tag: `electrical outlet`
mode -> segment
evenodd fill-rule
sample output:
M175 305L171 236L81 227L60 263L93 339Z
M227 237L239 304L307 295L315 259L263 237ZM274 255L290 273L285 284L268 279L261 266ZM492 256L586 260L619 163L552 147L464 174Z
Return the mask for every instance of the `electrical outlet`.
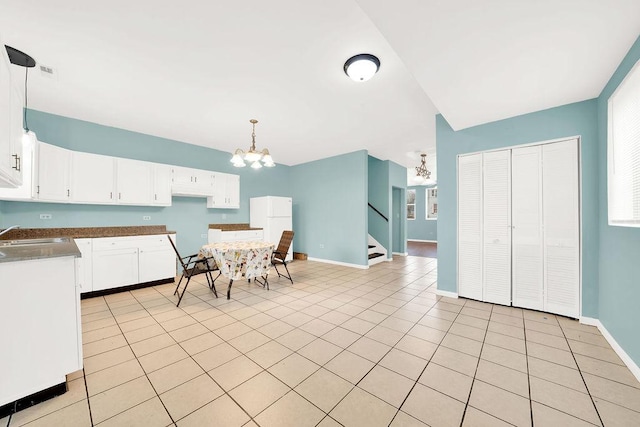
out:
M146 221L148 221L152 218L149 216L143 216L143 220Z
M320 249L324 249L324 244L320 244L319 247Z
M208 238L206 237L208 237L206 233L202 233L204 234L201 234L201 238L206 239Z
M40 214L40 219L43 220L48 220L52 219L52 214Z

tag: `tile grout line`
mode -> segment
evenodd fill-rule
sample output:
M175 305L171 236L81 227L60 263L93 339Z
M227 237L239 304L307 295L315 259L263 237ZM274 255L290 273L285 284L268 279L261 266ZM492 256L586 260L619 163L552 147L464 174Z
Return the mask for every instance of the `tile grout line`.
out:
M438 329L437 330L445 333L444 334L443 338L436 344L436 348L424 367L416 379L414 383L409 391L403 400L391 421L392 422L396 418L402 407L408 398L411 393L419 382L420 377L423 375L428 366L432 363L436 364L436 365L440 366L437 362L432 362L432 358L440 347L442 342L446 336L450 331L454 324L456 319L458 318L462 310L466 305L467 302L465 300L464 304L460 305L460 311L457 312L456 315L449 326L446 331L442 331ZM436 304L442 300L442 296L439 296L436 302L419 320L414 323L414 326L419 324L418 322L428 315L429 311L433 309ZM408 335L408 332L403 335L403 338ZM434 285L430 285L427 289L428 289ZM430 341L424 340L426 341L435 344ZM434 390L440 393L442 393L437 390ZM443 346L445 348L449 347ZM414 418L413 416L408 414Z
M480 352L478 355L478 359L472 380L471 386L469 392L467 399L460 422L460 427L462 427L464 422L467 410L469 406L470 399L473 391L473 386L474 386L479 365L481 360L483 348L486 341L486 337L489 331L489 324L491 320L491 316L493 313L494 304L491 304L491 309L489 313L489 319L487 319L487 327L485 330L484 338L481 345ZM467 301L464 305L466 306Z
M130 343L120 325L116 319L116 323L135 358L136 361L142 370L146 379L156 395L156 396L160 401L172 422L175 426L175 421L172 416L169 412L164 403L160 397L148 376L148 374L140 362L137 356L131 347L131 343ZM140 302L131 291L127 291L135 301L142 306L144 311L148 313L161 328L162 326L157 321ZM102 421L103 422L107 420L123 413L154 398L152 396L151 398L137 404L118 413L113 415ZM115 316L111 310L108 302L105 298L105 301L112 315L115 320ZM89 401L88 387L87 389L87 396ZM91 411L90 416L92 417ZM136 379L130 380L132 381ZM85 383L86 386L86 380Z
M527 369L527 383L529 399L530 417L531 423L531 427L534 427L534 423L533 404L531 392L531 376L529 368L529 360L527 340L527 330L526 323L524 317L524 312L523 314L523 332L524 338L525 358Z
M587 384L581 369L575 357L573 350L569 344L569 340L561 326L560 328L567 343L568 347L569 345L570 352L584 385L597 415L601 425L605 425L603 421L597 406Z

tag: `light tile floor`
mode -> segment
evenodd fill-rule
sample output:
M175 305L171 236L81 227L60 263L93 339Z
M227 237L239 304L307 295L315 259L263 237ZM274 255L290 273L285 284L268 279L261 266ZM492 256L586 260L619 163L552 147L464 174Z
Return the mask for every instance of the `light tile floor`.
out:
M175 307L174 285L164 285L82 301L84 369L69 376L68 393L1 420L0 425L59 426L323 426L590 426L640 426L640 385L596 328L554 315L460 299L436 297L437 260L428 258L396 257L393 261L362 270L297 260L290 267L296 284L272 277L270 291L246 282L235 282L231 301L215 298L203 282L192 283L179 309ZM217 285L222 295L226 281L220 280Z

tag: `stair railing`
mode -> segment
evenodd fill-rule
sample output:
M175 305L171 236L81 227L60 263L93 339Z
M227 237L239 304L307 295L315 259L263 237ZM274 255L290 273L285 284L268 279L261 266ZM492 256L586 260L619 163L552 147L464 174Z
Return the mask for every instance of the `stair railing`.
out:
M380 216L387 222L388 222L388 218L377 209L370 203L368 203L368 206Z

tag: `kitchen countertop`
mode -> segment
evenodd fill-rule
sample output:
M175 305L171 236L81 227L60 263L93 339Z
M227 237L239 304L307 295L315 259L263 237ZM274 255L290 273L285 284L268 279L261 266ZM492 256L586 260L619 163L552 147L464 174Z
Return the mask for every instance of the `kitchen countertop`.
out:
M250 227L250 223L240 223L236 224L209 224L209 229L219 229L223 231L234 231L255 230L262 230L262 228L256 228Z
M66 239L62 242L35 244L20 245L12 246L0 246L0 263L20 261L37 259L63 257L69 256L80 257L81 253L73 239Z
M0 236L0 263L35 259L70 256L80 257L81 254L73 238L92 238L170 234L175 234L175 231L167 231L165 225L154 225L150 226L91 227L59 228L22 228L14 229ZM14 240L49 239L66 238L64 242L2 246L2 241Z
M22 228L14 229L5 234L0 236L0 240L16 240L63 237L78 238L91 238L112 237L131 236L165 234L175 234L175 231L167 231L165 225L152 225L150 226L129 226L107 227L86 227L64 228Z

